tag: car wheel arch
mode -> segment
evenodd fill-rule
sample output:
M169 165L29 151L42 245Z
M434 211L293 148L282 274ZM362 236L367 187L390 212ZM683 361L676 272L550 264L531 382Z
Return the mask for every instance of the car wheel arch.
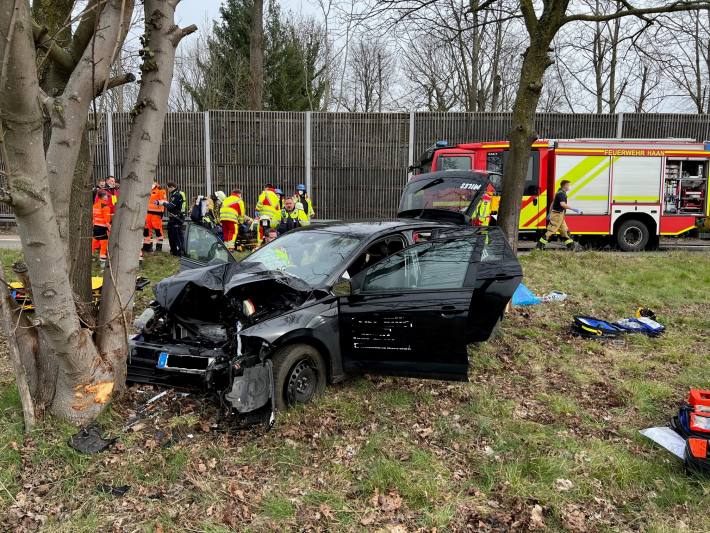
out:
M337 369L342 367L342 362L339 366L324 342L311 334L307 329L293 331L286 334L275 341L272 345L272 353L279 349L289 345L300 344L305 344L310 346L317 350L324 359L326 368L326 379L329 384L338 381L338 377L342 372Z

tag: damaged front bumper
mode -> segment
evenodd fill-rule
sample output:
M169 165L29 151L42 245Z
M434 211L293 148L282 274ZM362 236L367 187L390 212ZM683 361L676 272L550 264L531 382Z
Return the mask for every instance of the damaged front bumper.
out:
M128 368L127 383L142 383L196 391L211 394L218 400L225 414L239 415L250 415L250 419L255 422L253 414L268 419L268 425L273 424L275 407L274 396L274 381L271 360L266 358L269 348L268 344L262 343L258 354L239 354L233 358L220 349L210 349L180 344L159 344L146 341L141 334L129 339L130 358Z

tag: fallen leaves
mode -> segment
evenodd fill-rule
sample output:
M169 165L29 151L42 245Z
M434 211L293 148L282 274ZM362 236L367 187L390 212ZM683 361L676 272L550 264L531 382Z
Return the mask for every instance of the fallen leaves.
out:
M555 480L554 486L557 491L561 492L565 492L569 491L574 487L574 483L570 480L561 478Z
M543 508L539 504L535 504L532 509L530 514L530 518L529 529L534 530L541 529L545 528L543 513Z

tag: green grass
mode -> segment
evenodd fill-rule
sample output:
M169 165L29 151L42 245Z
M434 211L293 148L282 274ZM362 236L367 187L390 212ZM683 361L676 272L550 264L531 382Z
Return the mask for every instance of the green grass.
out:
M280 414L272 432L205 433L200 427L216 419L216 413L200 398L177 399L162 407L143 431L123 433L121 429L136 400L119 400L100 418L107 431L120 437L121 447L95 456L80 456L65 445L74 428L48 419L28 437L23 437L18 398L4 357L0 383L0 515L0 529L15 530L20 516L44 516L45 530L86 531L109 529L114 523L131 530L257 531L315 529L345 531L372 530L401 524L410 529L451 531L504 526L529 517L535 502L543 506L545 525L551 530L565 530L572 510L581 509L589 529L658 531L703 530L710 519L710 480L686 476L680 462L639 435L637 429L665 423L691 386L710 388L710 302L710 255L689 253L626 254L591 252L573 254L533 252L522 257L526 285L539 295L555 289L568 293L568 301L511 311L494 340L470 347L470 384L365 376L333 386L314 404ZM637 306L652 307L668 330L661 338L629 337L619 344L576 338L568 330L573 314L586 314L612 319L631 316ZM176 261L165 255L148 255L142 273L155 282L178 269ZM194 435L166 447L155 445L155 431L179 426ZM98 483L131 485L122 499L95 492ZM19 254L1 253L2 264L8 266ZM152 290L138 296L138 306L148 303ZM570 491L558 490L559 479L571 481Z

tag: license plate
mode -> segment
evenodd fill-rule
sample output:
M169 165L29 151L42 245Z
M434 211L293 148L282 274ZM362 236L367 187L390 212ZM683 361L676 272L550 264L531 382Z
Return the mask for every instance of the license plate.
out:
M159 369L163 369L167 367L168 359L168 353L166 352L161 352L159 355L158 362L156 366Z

